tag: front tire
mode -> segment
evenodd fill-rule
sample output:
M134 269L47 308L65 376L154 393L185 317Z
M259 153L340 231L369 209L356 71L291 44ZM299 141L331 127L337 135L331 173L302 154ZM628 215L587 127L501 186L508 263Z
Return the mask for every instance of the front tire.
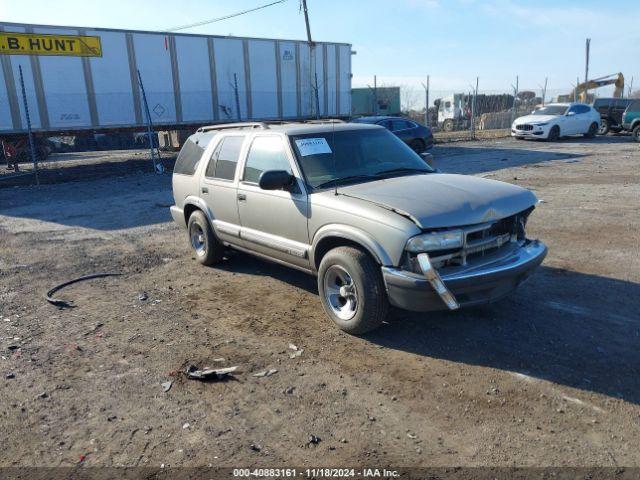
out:
M632 131L632 137L634 141L639 142L640 142L640 124L637 124Z
M379 266L368 254L361 250L351 247L338 247L328 252L321 261L318 273L318 287L323 308L332 321L345 332L356 335L363 334L379 327L386 317L388 310L388 301Z
M188 222L188 231L189 239L197 261L203 265L210 266L220 262L223 259L224 247L215 235L210 223L204 213L199 210L195 210L190 216Z
M559 126L555 125L551 128L551 129L547 138L548 141L557 141L560 137L560 130Z
M594 138L598 132L598 126L596 122L594 122L590 125L589 129L584 135L585 138Z
M608 134L610 130L610 125L607 119L601 119L600 126L598 130L598 134L601 135L606 135Z

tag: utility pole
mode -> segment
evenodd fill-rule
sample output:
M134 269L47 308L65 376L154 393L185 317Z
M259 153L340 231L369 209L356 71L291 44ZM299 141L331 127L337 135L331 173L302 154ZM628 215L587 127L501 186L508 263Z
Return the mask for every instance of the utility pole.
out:
M427 81L426 86L423 82L422 85L425 90L425 118L424 120L425 126L429 126L429 91L430 77L431 76L427 75Z
M576 77L576 87L574 91L574 102L577 102L578 97L579 83L579 77Z
M301 7L304 14L308 44L310 49L310 82L314 91L315 108L316 112L316 118L319 119L320 115L318 83L316 68L316 46L312 39L309 18L308 9L306 0L301 0Z
M591 39L587 37L586 42L585 51L586 55L585 68L585 83L588 82L589 65L590 55L590 43Z
M634 80L634 78L632 75L631 79L630 84L628 88L628 93L627 97L631 97L633 84Z
M513 84L512 87L514 90L514 98L512 106L511 121L512 124L516 117L517 103L517 98L519 90L519 76L516 76L516 82L515 87Z
M542 106L546 105L545 104L547 87L548 77L545 77L544 87L542 91Z

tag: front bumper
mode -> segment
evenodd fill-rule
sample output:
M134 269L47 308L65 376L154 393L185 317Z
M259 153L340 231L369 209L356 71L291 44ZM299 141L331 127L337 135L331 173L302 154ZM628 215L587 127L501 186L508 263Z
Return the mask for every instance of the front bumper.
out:
M512 127L511 130L511 136L515 137L528 138L541 138L546 139L548 136L548 130L543 128L537 129L534 126L534 130L519 130Z
M526 280L542 262L547 253L547 247L541 242L528 240L525 244L508 255L495 261L452 274L444 274L440 277L461 307L491 303L505 296ZM440 296L432 287L428 280L422 275L391 267L382 267L382 272L389 300L393 306L412 311L427 311L448 309Z

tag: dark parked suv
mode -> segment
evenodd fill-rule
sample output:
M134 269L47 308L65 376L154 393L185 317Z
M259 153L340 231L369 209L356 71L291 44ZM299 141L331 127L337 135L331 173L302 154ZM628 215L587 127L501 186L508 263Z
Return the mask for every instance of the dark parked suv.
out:
M368 116L357 118L352 120L353 123L363 123L380 125L389 130L402 140L418 154L422 153L433 147L433 137L431 129L416 122L399 117L385 116Z
M623 129L622 124L622 116L625 110L633 101L633 99L624 98L599 98L594 101L593 108L599 112L601 116L601 120L600 127L598 131L599 135L605 135L611 131L618 133Z
M632 133L633 138L636 142L640 142L640 99L634 99L632 103L628 106L623 115L622 122L622 126L624 130Z

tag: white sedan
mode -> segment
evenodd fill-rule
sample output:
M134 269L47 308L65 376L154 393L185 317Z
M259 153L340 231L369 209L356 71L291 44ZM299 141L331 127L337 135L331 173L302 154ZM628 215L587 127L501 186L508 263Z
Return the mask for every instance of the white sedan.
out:
M599 129L600 121L600 114L589 105L578 103L554 103L545 106L532 112L532 114L517 118L511 126L511 136L521 139L526 138L539 138L554 141L561 137L580 134L590 138L594 137Z

